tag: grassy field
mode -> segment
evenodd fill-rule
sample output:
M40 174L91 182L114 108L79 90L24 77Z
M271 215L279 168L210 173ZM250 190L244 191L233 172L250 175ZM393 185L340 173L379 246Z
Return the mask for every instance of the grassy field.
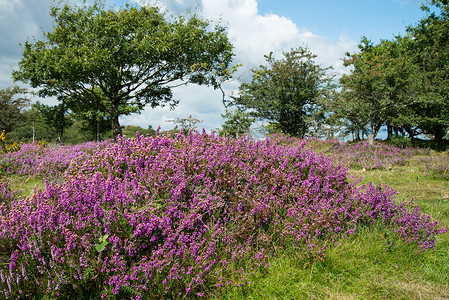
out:
M252 284L244 289L234 289L223 295L217 295L217 298L234 299L402 299L449 299L449 233L439 235L436 250L420 254L413 251L403 242L388 235L385 229L378 227L360 230L358 235L342 240L339 245L333 246L327 250L325 261L307 262L289 252L271 260L269 272L254 277ZM404 166L396 166L389 170L350 170L351 175L363 178L360 184L367 184L371 181L376 184L388 185L398 191L397 200L408 201L414 197L414 202L427 212L445 228L449 228L449 181L437 180L427 175L416 159L412 159Z

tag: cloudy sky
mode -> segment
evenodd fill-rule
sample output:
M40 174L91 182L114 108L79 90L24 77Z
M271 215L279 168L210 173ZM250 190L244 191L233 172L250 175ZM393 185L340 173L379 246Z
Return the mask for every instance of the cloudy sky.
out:
M241 80L248 80L251 74L250 69L264 63L263 55L273 51L278 54L298 46L305 46L318 56L317 61L324 67L332 66L337 75L345 72L341 60L346 52L355 52L361 37L366 36L376 43L381 39L389 39L398 34L404 34L406 26L414 24L425 15L419 8L421 1L413 0L251 0L161 0L157 1L127 0L107 0L108 5L121 7L128 3L155 3L172 14L182 14L189 10L202 15L207 19L216 20L221 19L227 24L229 37L235 48L236 62L243 64L236 79L226 84L226 90L228 94L237 89ZM0 88L12 87L11 70L16 70L22 53L21 43L27 40L42 39L42 32L52 30L52 20L48 13L53 0L0 0ZM122 124L156 128L160 125L164 129L171 129L174 124L166 121L191 116L204 121L199 125L210 131L220 127L223 121L220 115L224 110L221 100L221 93L210 88L191 85L177 88L173 94L181 102L172 112L167 108L145 109L142 113L122 118ZM82 2L81 0L67 0L72 4ZM48 99L46 103L55 104L54 100Z

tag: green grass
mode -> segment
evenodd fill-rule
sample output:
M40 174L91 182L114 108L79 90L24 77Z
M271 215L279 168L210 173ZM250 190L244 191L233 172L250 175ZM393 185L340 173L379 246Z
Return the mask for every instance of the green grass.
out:
M415 252L402 242L395 239L394 247L388 247L388 243L391 239L387 230L380 228L360 230L357 236L342 240L340 245L331 247L327 251L325 260L312 263L307 263L290 255L286 255L273 258L268 273L251 279L252 284L244 288L229 289L227 293L216 298L231 299L259 299L263 298L272 299L447 299L449 295L449 244L447 239L440 242L436 251L419 254Z
M8 179L10 180L9 185L12 190L18 191L22 191L23 196L24 195L29 195L34 191L40 189L44 189L45 185L44 181L40 178L29 176L18 176Z
M222 299L384 299L449 299L449 232L438 236L437 250L420 254L397 238L389 230L378 225L374 228L366 228L359 230L357 235L343 240L329 247L324 261L311 262L296 258L294 253L285 253L271 259L269 268L265 274L257 274L252 278L250 286L229 288L225 294L215 297ZM394 167L390 170L377 170L369 171L353 170L349 172L357 177L363 177L361 184L366 184L371 181L376 184L386 184L398 191L397 200L408 201L413 198L415 203L427 212L445 228L449 228L449 181L436 180L425 174L423 169L414 160L405 166Z

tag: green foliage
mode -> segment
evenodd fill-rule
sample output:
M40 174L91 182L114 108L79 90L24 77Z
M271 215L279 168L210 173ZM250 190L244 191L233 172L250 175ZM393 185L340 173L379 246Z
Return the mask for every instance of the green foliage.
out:
M348 122L350 130L355 132L362 131L365 135L370 137L370 142L373 142L382 125L387 124L397 124L403 113L410 105L413 100L413 95L407 90L410 77L409 63L400 59L400 45L398 41L381 41L378 45L374 45L364 36L359 45L360 52L352 54L348 53L343 65L353 68L349 75L343 75L340 81L342 88L341 92L334 98L330 105L331 110L335 112L337 117L344 119Z
M252 69L253 75L251 83L243 83L240 87L240 97L233 97L234 103L243 110L248 110L249 115L258 119L277 123L282 132L293 136L302 137L306 136L312 123L322 117L322 104L329 91L331 78L326 75L327 69L321 67L314 62L315 55L305 48L299 47L283 54L283 58L278 60L274 58L273 52L266 56L267 66L261 66L257 69Z
M345 120L348 124L347 128L358 136L359 131L368 136L372 143L382 125L387 125L390 135L393 128L407 132L410 138L422 134L429 134L437 143L441 143L449 128L449 28L448 4L443 1L429 1L432 6L422 6L428 15L416 25L407 28L407 35L403 37L399 36L392 41L382 40L377 46L364 37L359 46L359 53L348 54L344 64L352 68L351 73L341 77L342 89L330 106L336 117ZM439 12L430 12L435 6Z
M57 141L57 133L55 129L50 127L41 117L36 107L32 104L31 108L23 112L22 116L23 118L15 127L10 133L9 136L10 139L17 142L28 142L44 140L48 142Z
M19 64L20 70L13 72L14 79L26 82L35 88L40 88L38 95L43 96L57 96L75 112L102 111L111 120L114 136L122 133L118 117L141 111L147 103L152 107L168 104L173 107L178 103L172 97L170 83L181 80L199 84L208 84L217 86L221 71L227 68L233 57L232 46L229 42L224 28L218 24L211 30L212 24L196 16L172 18L167 17L155 7L147 6L128 5L124 8L105 9L103 1L95 1L93 5L53 7L51 13L55 24L52 32L45 32L46 39L33 42L28 41L24 44L23 57Z
M108 244L107 238L110 236L107 234L99 238L99 244L95 244L94 246L95 250L99 253L103 252Z
M414 117L418 126L424 133L432 135L437 142L441 142L449 128L449 21L449 16L448 14L449 6L446 1L430 1L430 4L435 5L439 12L431 12L430 7L424 6L423 9L428 12L427 17L423 19L416 25L407 29L408 33L413 37L407 47L407 54L414 63L416 80L413 81L413 87L417 95L417 100L413 108Z
M17 95L27 93L25 89L16 86L4 89L0 89L0 130L4 130L8 132L12 130L15 126L23 120L23 116L22 113L24 108L28 106L29 102L29 99L22 97L17 97Z
M146 136L146 135L155 136L156 132L152 127L150 124L147 129L145 129L139 126L130 125L126 125L123 129L123 135L129 138L136 137L136 133L139 132L139 134Z
M56 106L50 106L43 104L38 101L33 105L37 110L41 119L50 127L55 130L57 134L58 142L62 143L63 134L65 129L71 126L73 122L67 115L68 109L64 102Z
M221 116L225 118L225 122L222 126L222 130L220 130L220 135L228 135L238 139L241 135L249 133L250 128L255 119L251 117L248 113L238 108L234 111L228 110Z
M95 141L93 140L99 141L108 139L113 138L111 123L110 119L101 115L95 114L97 113L91 110L92 114L86 114L82 115L78 114L74 114L74 117L78 120L79 130L82 135L89 141Z
M197 128L197 124L202 123L203 121L193 117L194 116L190 115L186 118L179 118L179 117L174 120L168 120L165 122L173 122L175 125L175 130L179 129L177 128L179 127L185 132L191 131L195 131Z
M412 138L401 135L394 135L388 138L387 143L397 147L412 147Z

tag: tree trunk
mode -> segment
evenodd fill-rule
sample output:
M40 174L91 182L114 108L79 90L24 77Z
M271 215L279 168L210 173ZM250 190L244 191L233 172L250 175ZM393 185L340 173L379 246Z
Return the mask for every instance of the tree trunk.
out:
M99 116L97 116L96 121L96 140L98 144L100 141L100 125Z
M356 130L355 132L356 136L355 134L355 139L357 142L361 140L360 134L360 130Z
M441 128L436 128L434 131L433 136L433 140L439 145L441 145L443 141L443 139L446 133L442 126Z
M117 140L118 135L122 135L122 130L119 121L119 116L118 105L114 105L111 115L111 126L113 131L114 141L118 141Z
M414 133L411 127L407 126L405 128L405 126L403 127L411 139L415 138L414 137Z
M387 140L390 140L392 138L393 134L393 127L391 125L387 124Z
M377 125L371 124L371 134L368 134L368 140L370 145L373 145L378 132L379 131L381 126L379 125Z

